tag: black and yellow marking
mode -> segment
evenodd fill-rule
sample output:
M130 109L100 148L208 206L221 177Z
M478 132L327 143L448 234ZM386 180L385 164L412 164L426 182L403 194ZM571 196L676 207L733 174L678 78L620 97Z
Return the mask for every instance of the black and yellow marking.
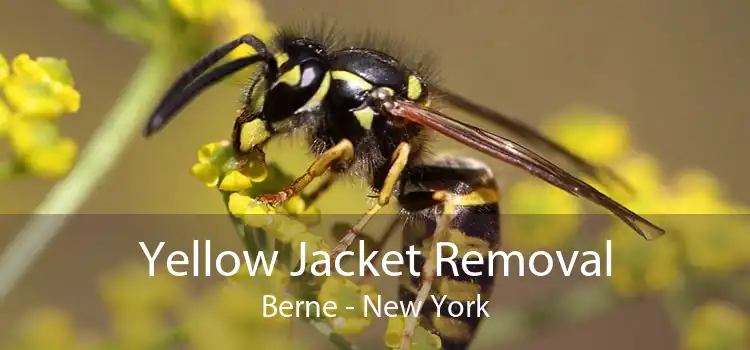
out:
M541 156L509 140L464 123L427 106L439 95L439 101L489 120L521 138L564 156L592 178L615 177L608 169L595 166L528 126L431 83L425 60L403 61L366 42L335 44L323 36L284 30L277 35L274 46L268 46L252 34L243 35L211 51L184 72L170 87L149 118L143 133L148 137L166 126L183 107L208 88L232 74L252 65L261 65L247 92L232 132L232 146L240 158L252 151L261 151L271 139L300 131L307 135L309 149L317 158L306 171L282 192L261 196L263 200L278 204L301 192L316 178L328 172L362 178L378 196L378 201L335 247L336 255L346 249L374 215L396 194L403 213L413 217L406 221L405 243L429 250L440 240L456 243L461 252L476 251L484 254L500 246L498 194L491 172L477 161L459 157L439 159L429 163L422 163L427 136L426 129L431 129L495 158L517 166L557 187L607 208L644 237L653 238L664 234L664 230L646 220ZM405 281L401 288L401 299L426 298L427 294L445 295L453 301L466 302L473 294L488 297L493 287L492 279L459 275L433 278L435 268L429 262L434 253L418 263L425 279ZM443 349L464 349L473 337L481 319L452 317L442 310L435 310L426 302L420 322L444 339ZM255 54L221 62L232 51L242 44L251 47ZM410 321L404 336L405 345L409 341L416 319Z
M291 69L281 74L277 80L274 83L271 88L273 88L280 84L285 84L292 87L296 86L300 84L302 77L302 73L300 65L294 65Z
M422 276L412 277L405 266L399 292L400 299L404 302L425 299L419 320L422 326L432 331L442 339L444 350L465 349L473 338L481 321L476 315L452 317L445 308L452 302L462 303L466 311L469 302L478 299L487 300L491 295L495 280L487 275L490 269L488 254L500 247L499 192L489 171L476 165L474 161L465 163L463 158L455 158L449 163L423 165L405 175L404 191L399 198L400 204L412 215L419 215L421 220L408 220L404 230L403 247L413 246L423 253L415 259L416 271L423 271ZM435 277L436 267L427 263L434 260L434 251L437 241L450 241L458 247L457 263L459 275L453 276L450 263L443 263L441 277ZM468 265L474 268L473 272L481 272L479 277L470 276L460 269L462 257L469 251L477 252L488 258L483 265ZM442 309L438 309L429 296L434 296L438 300L446 296ZM430 290L420 295L420 289L426 287ZM408 343L410 334L405 334L404 341ZM441 228L441 221L448 223ZM406 333L413 331L407 328Z
M263 120L259 119L254 119L252 121L240 124L238 137L239 143L239 150L243 152L248 152L254 147L261 144L270 138L271 134L267 128Z
M425 95L426 91L421 80L417 76L413 75L409 75L407 85L407 98L411 100L417 101Z

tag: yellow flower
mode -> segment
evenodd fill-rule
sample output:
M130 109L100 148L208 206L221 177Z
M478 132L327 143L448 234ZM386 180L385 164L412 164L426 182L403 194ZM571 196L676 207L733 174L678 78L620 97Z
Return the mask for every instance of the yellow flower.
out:
M711 175L701 170L690 170L682 173L678 176L674 189L674 195L670 207L670 214L730 214L732 210L729 205L725 202L721 196L721 189L716 179Z
M251 201L249 206L242 217L244 223L251 227L264 228L270 226L273 222L273 216L276 212L274 208L269 207L264 204L253 201Z
M300 242L305 241L312 249L319 250L327 247L320 237L308 233L306 225L302 222L291 216L286 213L279 213L277 216L275 209L253 199L246 195L237 193L233 193L229 196L228 205L229 212L242 219L244 223L251 227L261 228L265 230L282 243L293 243L298 248Z
M505 240L511 246L524 250L532 249L555 248L567 242L576 232L580 224L579 217L581 210L581 204L579 199L557 188L539 180L526 180L517 183L509 190L506 211L511 217L507 220Z
M717 349L728 350L741 350L750 348L750 321L747 316L735 308L720 302L709 302L693 310L687 328L684 333L683 345L683 349L688 350L713 350Z
M169 0L169 4L172 8L174 10L186 19L190 21L207 23L215 20L225 13L226 9L226 0L211 0L207 1L203 0Z
M607 239L611 240L611 275L608 279L616 291L626 296L634 296L638 294L664 291L673 286L679 278L678 246L671 236L665 236L653 241L647 241L634 233L626 226L615 226Z
M317 207L308 207L306 201L299 196L295 196L283 203L284 210L288 213L295 216L295 218L307 226L311 226L316 224L320 222L320 213Z
M620 186L611 186L600 190L608 194L632 210L640 214L665 214L670 212L668 202L669 195L666 190L662 173L658 161L648 154L636 153L616 165L613 170L633 187L634 194L628 193Z
M168 271L156 270L153 277L149 276L149 267L138 264L132 264L119 269L112 274L104 277L101 284L101 292L105 303L115 317L133 317L141 315L148 315L174 307L184 301L183 287L178 278L170 275Z
M238 193L233 193L229 195L228 206L229 211L235 216L242 219L245 224L251 227L262 228L267 228L272 224L274 219L272 215L276 213L275 209L253 199L246 195Z
M77 152L77 146L72 139L60 136L57 127L48 120L23 118L13 121L10 126L9 135L11 146L16 154L23 162L28 170L39 176L50 178L62 176L68 172L72 166Z
M230 143L226 141L209 143L200 147L197 153L198 162L192 165L190 173L209 187L219 187L220 190L233 192L246 190L252 187L252 183L263 182L267 176L267 171L262 154L251 154L244 157L242 163L234 158ZM220 178L222 178L221 184L217 184Z
M210 163L195 163L191 168L191 174L201 181L205 183L209 187L216 187L219 177L219 170Z
M0 98L0 136L8 137L13 154L13 163L19 165L19 174L28 173L44 178L56 178L67 174L76 159L77 147L74 141L70 138L60 136L58 128L52 121L63 114L77 111L80 106L80 96L73 86L73 80L65 60L41 57L34 60L27 54L19 54L12 62L12 72L5 58L0 55L0 79L5 99Z
M304 212L306 208L306 204L304 200L299 196L295 196L290 198L285 202L283 204L285 211L293 215L300 214Z
M170 7L177 13L188 21L205 25L217 25L219 28L217 32L217 40L222 43L248 33L252 34L268 44L276 31L275 27L266 17L265 11L259 1L253 0L169 0ZM249 55L254 53L252 49L245 45L241 45L230 54L228 58L237 58Z
M53 119L63 114L77 112L80 107L80 95L73 87L72 77L65 61L51 58L40 58L33 60L26 54L21 54L15 58L12 64L14 74L7 78L3 86L5 95L9 103L20 113L26 115Z
M71 74L67 65L67 61L59 59L44 57L40 57L33 61L27 53L23 53L15 57L12 63L14 74L24 77L43 82L56 83L72 86L74 82Z
M4 100L0 99L0 137L5 136L8 130L13 119L13 113L7 105Z
M276 280L263 275L257 276L249 277L245 280L256 282L266 282L265 285L256 285L249 283L236 284L223 286L214 294L212 303L220 314L226 319L235 324L241 324L256 323L265 327L272 326L288 326L291 322L291 318L281 316L267 317L263 317L263 299L265 295L273 295L277 301L277 305L283 301L290 301L290 299L277 292L272 292L270 289L276 290L283 286L275 287L266 286L271 282L275 282Z
M372 298L376 298L377 296L373 287L367 285L359 286L353 282L343 277L336 276L327 278L323 284L318 295L318 300L322 305L328 301L332 301L339 306L336 317L328 319L335 332L342 335L352 335L361 333L371 322L369 315L365 318L364 313L365 302L363 297L367 295ZM353 310L348 308L353 306Z
M220 150L226 149L230 147L230 143L227 141L223 141L221 142L213 142L206 144L202 146L198 149L197 154L198 161L202 163L207 162L213 162L214 158L220 155Z
M185 300L182 285L166 271L154 271L154 276L150 278L148 266L133 264L124 266L113 273L104 277L101 284L102 297L109 311L116 341L126 348L138 348L153 347L160 344L167 330L163 312L182 304Z
M259 1L255 0L227 0L227 10L224 18L221 24L223 28L220 33L221 41L226 41L227 38L232 39L248 33L255 35L266 44L270 44L272 38L278 29L266 17L265 11ZM254 53L252 49L246 45L242 45L230 53L230 58L240 58Z
M73 322L69 316L60 310L54 309L44 308L35 310L24 318L20 326L20 340L21 348L30 349L67 350L76 348L77 341Z
M714 272L728 272L745 267L750 260L750 221L745 215L699 215L681 216L675 219L679 221L681 229L676 232L684 245L685 255L688 264L705 271Z
M219 189L226 191L239 191L247 189L251 187L251 179L247 176L236 170L232 170L226 174L219 185Z
M24 156L32 152L41 147L48 147L55 144L60 137L58 128L52 122L45 120L35 120L26 118L13 122L10 126L10 133L9 137L11 146L17 155Z
M264 317L262 302L264 293L252 284L233 285L221 285L210 291L205 296L189 307L183 317L183 327L187 330L190 348L197 349L242 349L247 348L248 344L261 349L300 349L304 348L288 337L291 319L279 316L271 317ZM276 297L278 302L288 299Z
M231 277L229 284L217 286L190 307L184 315L185 327L188 330L191 348L200 349L244 349L249 344L262 349L303 349L300 344L296 344L288 336L289 328L292 318L279 315L264 317L263 298L268 295L276 298L276 304L294 301L284 293L289 277L287 273L274 269L269 276L264 273L253 276L239 274Z
M721 190L717 180L711 175L699 170L690 170L680 174L663 204L663 211L672 215L660 217L670 225L671 230L681 242L687 263L702 270L713 272L728 272L741 267L750 260L750 227L750 222L745 215L734 215L740 212L722 198Z
M552 120L543 128L549 135L568 148L585 159L598 163L610 163L625 153L630 146L630 137L627 123L620 117L605 112L583 109L572 109L550 119Z
M191 174L204 183L209 187L216 187L219 178L221 174L221 168L226 160L226 154L230 146L228 143L213 142L203 145L198 149L197 154L198 162L191 167Z
M161 314L155 313L129 313L117 315L111 322L113 329L113 336L120 347L124 349L136 349L153 348L159 346L164 341L163 337L167 330L165 322Z
M7 61L4 56L0 53L0 85L2 85L7 77L8 77L10 73L10 69Z
M73 139L66 137L61 137L56 144L48 147L42 147L27 155L24 160L27 169L32 173L43 178L58 178L68 173L72 167L76 158L77 150L77 146Z
M253 203L252 204L253 200L248 196L237 193L232 193L229 197L228 204L228 208L231 214L238 217L245 215L245 214Z
M441 339L436 335L428 331L421 326L417 326L413 335L410 350L432 350L441 349L442 345ZM399 349L403 333L406 323L405 317L400 316L390 318L389 317L385 335L385 342L386 346L392 349Z

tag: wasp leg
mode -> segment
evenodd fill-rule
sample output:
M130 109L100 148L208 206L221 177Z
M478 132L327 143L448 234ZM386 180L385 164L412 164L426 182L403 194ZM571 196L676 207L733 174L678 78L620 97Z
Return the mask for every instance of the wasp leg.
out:
M378 195L377 203L370 208L365 215L356 222L348 232L337 244L333 249L331 253L331 261L335 260L336 257L347 249L361 232L373 216L379 212L382 208L390 202L396 185L407 163L411 150L409 143L401 143L395 150L390 168L386 176L383 186Z
M313 205L319 198L329 190L334 183L338 180L339 176L334 173L329 173L323 182L317 187L309 193L306 193L301 195L305 202L308 207Z
M278 193L261 195L260 200L272 205L277 205L300 193L315 179L321 176L327 172L331 166L338 162L345 162L353 159L354 153L353 145L349 140L345 139L326 151L314 160L304 175L300 176L284 189Z
M430 248L426 257L423 265L421 274L422 278L421 285L416 295L415 302L417 309L415 313L408 316L405 325L400 346L400 350L409 350L412 343L412 338L418 322L418 316L421 312L421 307L430 295L434 281L437 276L437 243L448 241L449 225L455 214L454 205L449 199L450 195L445 192L436 192L433 198L442 202L443 212L437 223Z

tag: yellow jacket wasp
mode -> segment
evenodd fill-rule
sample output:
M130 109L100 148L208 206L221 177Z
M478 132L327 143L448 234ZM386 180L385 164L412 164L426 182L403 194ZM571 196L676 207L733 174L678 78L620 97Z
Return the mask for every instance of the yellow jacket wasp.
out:
M449 156L426 159L424 149L427 131L435 131L493 157L520 168L557 187L606 208L647 240L662 235L663 230L536 153L515 142L447 116L429 105L437 100L493 121L520 137L568 158L584 173L594 178L614 175L604 168L596 167L525 125L427 81L428 77L416 67L408 66L382 50L370 48L366 45L336 47L323 38L291 31L280 31L272 48L251 35L244 35L210 52L182 74L166 93L145 127L145 136L158 132L189 102L207 88L231 74L256 63L262 63L261 71L252 81L245 93L243 105L235 122L232 135L233 148L238 155L262 151L263 146L274 137L300 131L308 136L310 151L317 157L305 173L280 192L264 195L259 199L270 204L278 204L303 191L312 181L328 172L350 174L366 179L378 200L333 249L332 258L346 250L371 218L395 196L404 215L426 223L416 243L425 246L426 256L418 262L422 278L402 285L399 298L424 300L432 293L446 296L453 301L463 301L467 290L474 291L473 296L492 293L493 280L463 276L445 276L446 284L435 278L434 248L437 242L449 240L449 232L457 232L484 243L482 249L497 250L500 244L499 196L492 173L484 163L467 157ZM471 341L480 321L478 317L464 318L434 317L435 310L424 308L419 321L443 339L443 349L465 349ZM247 45L255 50L255 54L224 63L209 71L211 67L240 45ZM407 349L418 320L411 316L404 331L401 348ZM459 292L446 286L461 284Z

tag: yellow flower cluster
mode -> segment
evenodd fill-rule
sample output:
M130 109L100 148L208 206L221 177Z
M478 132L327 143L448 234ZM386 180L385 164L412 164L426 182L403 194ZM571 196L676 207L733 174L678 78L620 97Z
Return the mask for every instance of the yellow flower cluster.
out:
M266 18L265 12L259 1L251 0L169 0L170 7L183 18L193 23L212 26L218 25L216 40L220 42L225 42L251 32L267 44L276 31L276 27ZM252 49L246 46L240 46L230 54L231 59L252 54Z
M580 225L580 215L583 209L579 200L568 193L546 183L535 179L519 181L510 188L507 195L507 204L504 208L506 214L510 215L508 220L504 224L503 240L509 247L525 251L557 248L569 241L575 236Z
M627 125L622 118L599 111L576 109L564 113L552 119L545 129L553 137L570 149L594 162L611 166L615 172L628 181L635 191L633 195L620 188L608 187L600 189L639 214L644 214L655 223L667 229L669 237L663 237L657 241L646 242L618 222L610 229L614 258L612 283L617 290L627 295L665 290L676 282L683 264L709 272L720 273L736 270L750 263L750 221L742 215L733 215L748 211L724 199L717 181L712 175L700 170L690 170L679 173L669 181L662 174L659 163L652 156L635 151L630 143ZM533 191L523 183L518 188L511 191L510 207L529 206L527 202L542 199L533 199ZM538 245L545 245L545 240L529 238ZM570 204L555 204L562 210L568 210Z
M112 330L112 340L126 348L153 348L159 346L170 331L164 313L174 310L184 304L187 298L180 280L170 275L165 271L155 271L155 277L148 276L148 267L138 264L128 264L102 279L100 286L103 301L109 312Z
M304 349L305 347L287 336L292 319L279 316L267 318L263 316L262 303L263 295L274 295L279 302L292 300L284 295L288 276L286 272L274 270L271 275L244 276L233 278L229 284L220 284L197 303L189 306L185 314L186 330L191 337L190 342L193 349L245 349L249 344L265 349Z
M64 60L44 57L33 59L27 54L19 54L10 63L0 54L0 85L4 98L0 98L0 137L8 139L13 153L13 159L6 160L0 178L8 178L26 173L45 178L55 178L65 175L73 165L77 151L77 146L71 138L60 135L57 123L60 116L78 111L80 107L80 94L74 89L72 76Z
M707 350L711 349L740 350L750 348L750 318L737 309L723 303L717 302L710 302L695 309L692 313L683 337L683 349L688 350Z
M244 222L248 227L262 229L255 234L268 234L278 244L291 246L293 256L287 268L299 262L301 257L300 246L303 241L307 246L305 260L309 266L321 257L312 253L319 251L330 252L330 248L321 236L308 232L308 225L317 221L311 217L319 217L318 213L314 207L308 207L300 197L293 197L284 203L282 208L270 207L253 199L253 184L263 182L269 175L262 155L247 155L242 163L234 158L229 143L223 142L206 144L198 151L198 162L192 168L193 175L210 187L218 187L221 191L229 192L227 206L230 213ZM363 294L373 295L374 289L367 285L358 285L345 278L337 277L327 277L322 279L317 296L320 302L334 301L338 305L359 305L363 307L343 311L335 318L328 320L335 332L342 335L360 334L372 321L364 317L363 306ZM276 279L279 285L286 285L289 279ZM278 291L278 295L283 295L283 288Z
M22 319L18 324L12 339L9 344L3 344L4 348L15 350L38 349L61 350L81 350L93 348L77 333L71 317L65 313L57 309L47 308L41 308L31 312Z
M563 111L563 112L553 117L544 127L545 132L577 154L592 162L605 164L614 161L625 153L630 147L630 136L627 123L619 117L602 111L579 108Z
M267 177L268 171L262 156L254 159L249 159L243 164L238 163L232 156L229 142L216 142L207 144L199 148L198 153L198 162L192 166L191 173L209 187L218 187L220 190L233 192L246 190L252 187L252 184L264 181Z
M606 237L612 241L612 276L609 280L615 290L624 296L633 297L643 293L664 291L674 286L680 277L679 254L678 246L673 236L666 236L654 241L646 241L626 227L617 227Z
M223 349L246 349L249 343L262 349L305 349L304 345L289 339L288 334L289 318L263 318L262 303L263 295L280 293L283 287L285 273L277 272L269 276L245 277L231 280L234 283L220 284L208 289L197 297L189 297L186 286L180 278L169 275L166 271L157 270L154 277L148 277L148 266L128 265L105 278L101 286L103 299L109 311L111 330L105 338L77 330L68 315L57 309L41 309L30 313L22 323L11 343L9 349L90 350L103 349L167 349L182 344L196 350Z

